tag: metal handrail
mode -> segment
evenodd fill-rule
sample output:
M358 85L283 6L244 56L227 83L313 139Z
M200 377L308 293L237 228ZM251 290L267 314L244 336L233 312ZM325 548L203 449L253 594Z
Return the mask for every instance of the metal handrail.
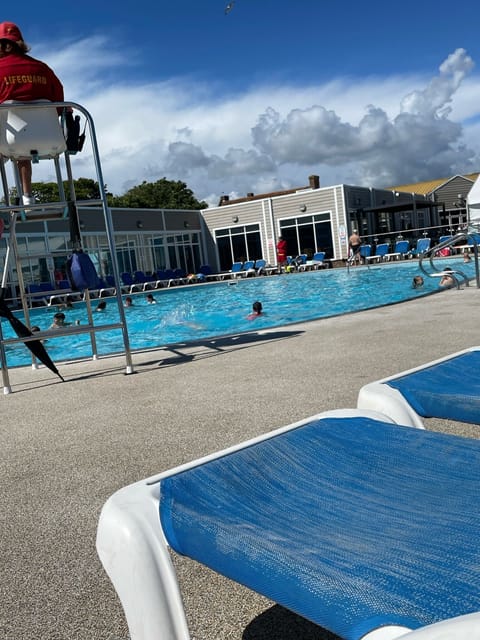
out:
M419 256L419 268L427 277L432 277L432 274L424 267L423 262L426 257L428 259L432 270L437 274L443 271L443 269L438 269L433 261L437 253L444 248L454 247L460 240L471 240L474 252L474 258L477 288L480 288L480 272L478 250L478 241L474 234L466 232L458 232L457 234L430 248ZM457 269L452 272L452 277L456 283L458 289L459 285L457 275L460 275L463 279L465 286L469 286L469 277L462 271Z

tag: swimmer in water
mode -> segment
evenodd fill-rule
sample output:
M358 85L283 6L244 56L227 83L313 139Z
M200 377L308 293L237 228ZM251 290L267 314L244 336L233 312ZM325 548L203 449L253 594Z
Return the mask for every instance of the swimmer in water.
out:
M252 320L257 318L263 314L263 310L262 303L259 301L255 301L252 306L252 313L250 313L247 317L248 320Z

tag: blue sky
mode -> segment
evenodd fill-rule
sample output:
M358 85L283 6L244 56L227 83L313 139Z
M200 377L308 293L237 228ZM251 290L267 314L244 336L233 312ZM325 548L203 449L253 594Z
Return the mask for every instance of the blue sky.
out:
M32 48L31 55L49 62L64 83L67 99L83 104L95 118L104 176L110 190L119 194L143 180L153 181L164 176L185 181L198 197L214 204L224 192L232 197L307 184L310 173L320 174L322 185L344 182L378 187L480 170L480 40L478 33L480 10L473 0L467 0L455 14L439 3L406 0L402 3L327 3L316 0L237 0L225 15L226 0L153 2L91 1L71 3L49 1L10 8L4 19L18 23ZM88 147L73 167L76 177L88 174Z

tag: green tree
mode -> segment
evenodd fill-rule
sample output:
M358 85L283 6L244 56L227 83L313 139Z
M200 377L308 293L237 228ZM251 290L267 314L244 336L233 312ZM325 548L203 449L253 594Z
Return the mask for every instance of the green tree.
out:
M34 182L32 185L32 192L38 202L43 203L56 202L60 201L58 186L56 182ZM100 198L100 191L98 183L95 180L87 178L80 178L73 181L77 201L78 200L91 200ZM69 197L68 182L64 180L63 184L67 200ZM16 195L16 189L12 188L10 195L13 199Z
M195 210L207 208L208 204L203 201L198 201L195 197L191 189L182 181L169 181L165 177L155 182L151 183L144 181L140 184L130 189L123 195L109 198L110 205L115 207L138 208L152 208L175 209Z

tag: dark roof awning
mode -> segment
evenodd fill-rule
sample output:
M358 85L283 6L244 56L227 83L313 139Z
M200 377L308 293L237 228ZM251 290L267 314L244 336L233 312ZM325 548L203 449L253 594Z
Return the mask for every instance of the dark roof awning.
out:
M374 213L378 212L393 213L398 212L411 211L414 209L422 209L427 208L431 210L438 207L444 209L445 206L443 202L435 202L416 198L411 200L400 202L393 204L384 204L372 207L365 207L361 208L361 211Z

